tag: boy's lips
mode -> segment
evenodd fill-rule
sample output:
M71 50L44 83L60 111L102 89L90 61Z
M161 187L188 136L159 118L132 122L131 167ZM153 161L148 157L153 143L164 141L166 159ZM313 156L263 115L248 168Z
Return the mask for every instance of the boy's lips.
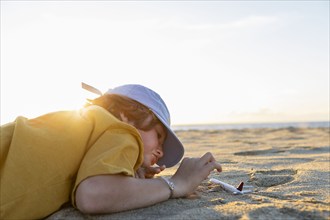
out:
M153 156L151 160L151 164L153 165L157 163L158 161L158 157L157 156L153 154L152 156Z

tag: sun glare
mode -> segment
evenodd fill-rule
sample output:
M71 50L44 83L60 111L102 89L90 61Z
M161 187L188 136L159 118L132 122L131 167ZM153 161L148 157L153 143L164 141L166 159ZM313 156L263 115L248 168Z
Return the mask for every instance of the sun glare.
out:
M31 2L1 1L1 123L11 121L18 115L34 116L61 109L78 109L85 103L85 99L94 95L81 89L81 81L91 85L104 92L108 89L122 84L135 83L146 85L159 93L167 103L172 115L172 123L217 123L235 121L246 121L329 120L329 13L329 3L276 2L268 3L236 3L228 4L222 1L153 2L71 1L49 2L35 1Z

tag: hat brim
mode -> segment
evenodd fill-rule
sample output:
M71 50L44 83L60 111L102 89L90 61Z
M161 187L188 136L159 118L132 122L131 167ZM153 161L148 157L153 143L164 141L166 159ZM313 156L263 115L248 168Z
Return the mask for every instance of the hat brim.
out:
M161 166L164 165L168 168L173 166L177 164L182 158L184 154L184 148L182 144L170 127L168 126L166 122L163 121L162 117L161 117L155 112L154 112L157 117L167 129L167 136L164 142L163 147L163 157L158 160L157 165Z

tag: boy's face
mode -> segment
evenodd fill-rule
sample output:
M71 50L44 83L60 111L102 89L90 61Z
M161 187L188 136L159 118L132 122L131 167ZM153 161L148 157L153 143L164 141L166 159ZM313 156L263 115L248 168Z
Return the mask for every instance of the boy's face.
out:
M139 130L138 130L142 138L142 140L144 144L144 158L143 165L141 166L147 167L151 166L157 163L160 158L163 157L163 144L165 140L167 133L167 131L163 125L159 123L157 123L153 128L147 131Z

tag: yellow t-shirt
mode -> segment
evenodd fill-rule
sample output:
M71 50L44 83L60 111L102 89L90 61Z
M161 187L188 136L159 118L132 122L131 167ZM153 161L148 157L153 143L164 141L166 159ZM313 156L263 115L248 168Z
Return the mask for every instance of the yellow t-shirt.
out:
M70 194L74 205L74 192L81 181L91 176L109 174L121 174L132 176L143 161L143 147L141 137L135 128L120 121L104 109L97 106L92 106L76 111L66 111L50 113L31 120L19 116L15 122L1 126L0 171L0 219L30 219L43 218L59 209L62 205L70 200Z

